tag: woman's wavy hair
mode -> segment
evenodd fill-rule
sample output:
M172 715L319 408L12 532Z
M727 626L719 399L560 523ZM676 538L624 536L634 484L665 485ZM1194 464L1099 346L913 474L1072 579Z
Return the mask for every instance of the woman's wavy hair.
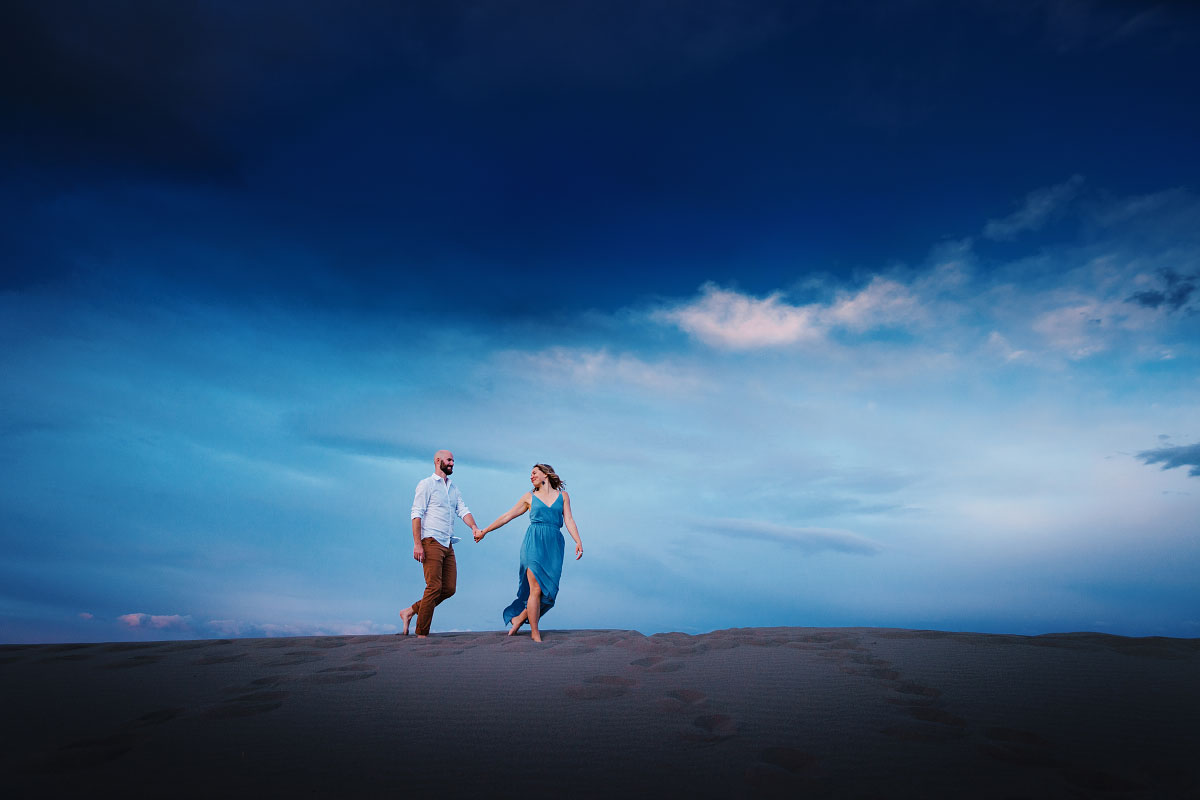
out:
M558 476L550 465L542 463L538 463L533 467L543 472L546 476L552 488L556 490L560 490L565 489L565 482Z

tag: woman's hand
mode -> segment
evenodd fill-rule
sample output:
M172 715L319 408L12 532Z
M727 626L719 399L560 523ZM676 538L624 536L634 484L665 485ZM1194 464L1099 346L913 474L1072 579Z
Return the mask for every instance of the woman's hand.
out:
M576 560L581 559L583 554L583 547L580 541L576 546Z
M481 541L486 535L486 531L480 529L476 529L473 535L474 541L477 543Z

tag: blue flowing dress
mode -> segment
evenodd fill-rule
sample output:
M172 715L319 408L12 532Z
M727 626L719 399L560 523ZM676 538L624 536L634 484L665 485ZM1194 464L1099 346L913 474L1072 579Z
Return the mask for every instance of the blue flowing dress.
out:
M531 570L541 588L540 614L544 614L554 606L560 583L564 554L564 538L561 530L564 520L562 491L557 498L549 507L534 493L531 500L530 521L521 547L517 597L502 613L506 626L510 626L513 619L525 611L530 592L527 570Z

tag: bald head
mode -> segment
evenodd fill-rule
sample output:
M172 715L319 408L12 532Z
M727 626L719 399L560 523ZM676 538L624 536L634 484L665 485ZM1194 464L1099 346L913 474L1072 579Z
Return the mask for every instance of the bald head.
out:
M451 475L453 471L454 461L453 454L448 450L443 449L436 452L434 458L435 473L443 477Z

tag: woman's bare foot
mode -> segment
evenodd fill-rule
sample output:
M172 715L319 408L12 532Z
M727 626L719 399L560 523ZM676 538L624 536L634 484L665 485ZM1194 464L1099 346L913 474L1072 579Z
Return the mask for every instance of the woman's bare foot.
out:
M531 637L534 642L542 642L542 638L539 632L532 632Z
M411 621L414 615L412 608L408 607L400 611L399 614L404 624L403 635L408 635Z

